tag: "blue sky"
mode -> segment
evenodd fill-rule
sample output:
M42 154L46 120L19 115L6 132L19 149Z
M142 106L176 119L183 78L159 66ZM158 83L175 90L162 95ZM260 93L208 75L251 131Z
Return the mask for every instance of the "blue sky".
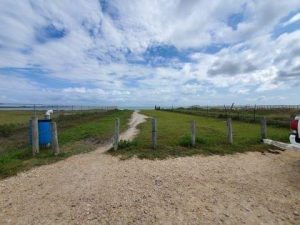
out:
M11 103L85 104L94 105L98 104L128 106L178 105L183 106L194 105L245 104L299 104L300 82L300 0L260 0L148 0L54 0L50 1L34 0L0 0L0 102Z

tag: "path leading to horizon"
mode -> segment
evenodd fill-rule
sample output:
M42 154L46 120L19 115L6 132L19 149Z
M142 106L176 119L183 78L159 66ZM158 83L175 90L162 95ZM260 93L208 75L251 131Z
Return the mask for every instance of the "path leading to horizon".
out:
M300 224L300 152L286 151L280 155L268 154L263 154L256 152L223 156L198 156L161 160L140 160L136 158L125 160L103 153L111 147L111 142L92 152L74 156L50 165L41 166L0 181L0 224L129 224ZM121 135L121 139L133 139L137 132L136 126L145 120L144 116L134 111L130 124L130 128Z

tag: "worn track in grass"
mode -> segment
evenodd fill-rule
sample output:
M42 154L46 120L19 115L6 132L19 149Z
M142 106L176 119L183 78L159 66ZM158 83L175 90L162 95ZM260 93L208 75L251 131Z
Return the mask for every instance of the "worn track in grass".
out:
M286 151L279 155L267 154L263 155L257 152L224 156L199 156L162 160L140 160L135 158L121 161L117 158L107 154L102 153L112 146L108 144L93 152L74 156L54 164L42 166L0 181L0 224L132 224L300 224L300 152ZM145 119L135 112L131 124L131 129L121 137L132 139L136 132L135 126Z

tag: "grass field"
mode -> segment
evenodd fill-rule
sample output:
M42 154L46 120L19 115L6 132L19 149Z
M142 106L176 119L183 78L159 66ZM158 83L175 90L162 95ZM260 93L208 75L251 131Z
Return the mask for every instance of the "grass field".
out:
M28 122L29 118L30 118L34 115L33 111L29 110L0 110L0 125L7 124L23 124ZM41 118L44 113L44 111L38 111L37 114Z
M119 117L121 121L121 130L125 130L127 127L127 122L131 115L132 111L126 110L123 111L115 110L114 111L102 112L88 112L80 114L61 116L55 119L58 125L58 135L60 148L63 153L58 156L53 156L51 149L40 149L40 153L36 157L32 157L31 149L28 145L28 127L20 127L7 137L0 137L0 179L9 176L14 175L19 171L29 169L35 166L51 163L65 158L72 155L90 151L95 149L99 144L104 142L111 138L114 130L114 121L116 117Z
M231 154L236 152L255 151L262 151L269 147L260 143L260 127L258 124L248 123L237 121L233 121L233 135L234 141L233 145L228 145L226 142L226 126L225 119L221 119L198 116L172 112L150 110L142 111L142 113L148 116L157 118L158 139L158 148L155 150L151 149L151 123L149 119L146 123L140 125L140 129L141 131L137 138L131 143L121 143L119 151L114 151L110 150L109 153L115 155L121 155L123 159L124 159L134 156L141 158L148 158L150 159L171 157L186 156L197 154ZM273 139L288 142L289 128L281 128L268 126L268 137ZM197 126L197 143L195 148L188 147L190 140L190 122L195 119Z
M256 109L252 108L233 108L232 110L228 109L227 110L220 108L197 108L193 107L191 108L186 108L164 109L167 111L178 112L187 114L196 115L207 117L220 118L225 118L230 117L234 120L236 120L254 123L259 123L262 117L267 117L268 123L277 126L285 127L289 125L291 116L300 115L300 109L290 108L260 108Z
M28 126L28 122L30 118L34 115L33 111L23 110L0 110L0 138L3 137L7 137L11 135L13 133L19 130ZM44 113L44 112L40 111L36 113L41 119Z

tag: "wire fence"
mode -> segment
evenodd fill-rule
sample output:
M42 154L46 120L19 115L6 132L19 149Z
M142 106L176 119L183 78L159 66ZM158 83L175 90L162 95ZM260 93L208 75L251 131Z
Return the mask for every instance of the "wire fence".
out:
M188 114L219 118L231 118L234 120L238 120L247 122L256 123L260 122L263 118L267 118L268 124L272 125L285 127L289 126L291 118L296 115L300 115L300 105L235 105L231 105L215 106L199 106L183 107L173 108L175 107L168 108L164 108L156 107L156 109L178 112Z
M67 131L68 136L60 136L62 140L61 144L71 140L77 141L86 138L90 138L91 142L95 141L98 134L93 136L88 135L98 129L98 125L107 124L106 116L108 116L119 114L116 110L117 106L107 106L61 105L31 104L2 104L0 106L0 154L8 151L12 151L20 149L25 150L29 147L28 143L33 143L32 141L36 136L36 132L32 132L34 129L32 121L36 121L36 117L38 121L34 127L40 129L42 136L49 141L50 132L55 131L51 129L53 125L48 122L55 122L57 128L57 132ZM49 116L45 111L52 110L55 112ZM49 145L40 142L44 147ZM51 121L45 121L45 119L51 119ZM99 136L102 136L101 132L99 132Z
M116 106L102 106L80 105L67 105L33 104L20 104L4 103L0 103L0 126L7 124L25 124L29 122L27 121L35 115L41 119L45 117L45 113L49 110L53 110L53 113L51 114L51 118L55 119L72 115L84 114L88 113L105 112L118 109Z
M81 105L64 105L44 104L22 104L4 103L0 103L0 111L23 111L32 112L33 117L42 112L46 112L48 110L53 110L53 115L55 116L63 114L73 114L82 112L87 111L102 111L100 112L118 109L117 106L101 106Z

